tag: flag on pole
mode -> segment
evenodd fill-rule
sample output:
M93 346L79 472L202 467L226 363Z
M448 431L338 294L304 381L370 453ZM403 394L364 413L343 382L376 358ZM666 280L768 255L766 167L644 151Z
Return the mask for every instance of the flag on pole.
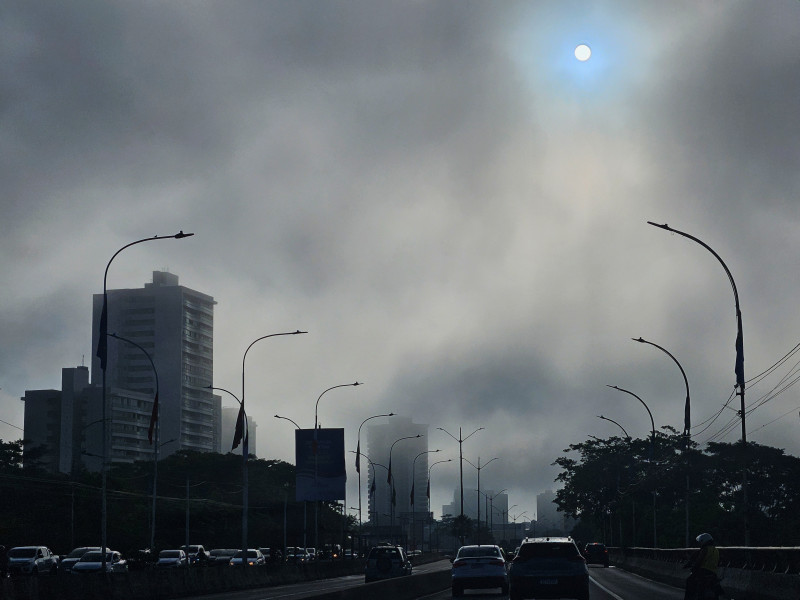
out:
M373 477L369 492L369 495L374 496L376 489L376 482L374 477Z
M107 298L104 296L103 304L101 312L99 328L99 336L96 354L100 361L101 370L105 371L107 362L107 332L108 328L107 321Z
M156 392L154 400L148 432L148 440L152 446L153 441L153 437L154 431L158 418L158 393Z
M360 440L358 440L355 462L355 468L358 474L359 472L360 474Z
M744 362L743 349L743 338L741 328L741 324L738 331L735 345L736 345L735 371L737 384L743 394L745 387Z
M415 485L414 481L413 483L412 481L412 486L410 494L410 504L413 508L414 504L415 486Z
M430 480L429 477L427 481L426 492L426 496L429 501L430 499Z
M388 467L387 482L387 483L391 484L392 480L392 467L391 456L390 458Z
M396 491L394 487L392 489L392 495L391 500L392 506L396 506Z
M240 411L239 411L235 427L235 430L233 438L232 449L233 450L238 447L244 436L244 430L245 422L244 409L243 404L240 404Z

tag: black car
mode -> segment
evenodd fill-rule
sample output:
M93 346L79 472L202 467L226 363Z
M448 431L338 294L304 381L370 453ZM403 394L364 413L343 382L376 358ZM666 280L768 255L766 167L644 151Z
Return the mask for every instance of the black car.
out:
M609 556L608 551L605 545L601 543L587 543L584 549L584 554L587 564L601 564L605 567L609 567Z
M589 574L586 562L572 538L555 537L549 538L525 538L520 545L518 554L513 560L509 569L510 600L521 600L527 598L567 598L579 600L589 600Z

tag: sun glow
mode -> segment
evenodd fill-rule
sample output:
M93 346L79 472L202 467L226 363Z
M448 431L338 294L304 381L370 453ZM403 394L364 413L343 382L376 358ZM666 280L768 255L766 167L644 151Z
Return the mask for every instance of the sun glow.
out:
M575 48L574 53L576 59L582 62L588 61L591 56L591 49L588 45L584 44L580 44Z

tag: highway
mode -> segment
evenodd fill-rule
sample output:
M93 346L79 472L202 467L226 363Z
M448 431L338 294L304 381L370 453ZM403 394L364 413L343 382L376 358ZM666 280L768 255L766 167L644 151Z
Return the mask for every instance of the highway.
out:
M649 580L614 567L605 568L601 566L590 565L590 600L640 600L645 597L649 600L682 600L683 590ZM363 575L352 575L343 577L288 585L199 596L193 596L191 600L300 600L312 598L321 594L363 586ZM502 597L499 589L486 591L478 590L467 590L463 597L475 600L496 600ZM427 565L420 565L413 570L416 574L449 568L449 561L441 561ZM451 600L450 589L442 591L432 590L429 595L421 596L416 600ZM398 586L403 586L403 578L398 578L397 582Z
M590 600L641 600L645 598L649 600L683 600L683 590L646 579L614 567L605 568L601 566L590 565ZM467 590L463 596L472 600L496 600L502 597L498 590L494 591ZM448 590L443 592L421 597L416 600L441 600L453 598Z

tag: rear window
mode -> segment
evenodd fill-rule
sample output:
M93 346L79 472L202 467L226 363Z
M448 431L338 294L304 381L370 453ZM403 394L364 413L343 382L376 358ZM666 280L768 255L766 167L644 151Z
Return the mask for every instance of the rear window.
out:
M370 552L370 558L374 559L384 557L394 558L399 556L399 551L395 548L373 548Z
M497 547L489 546L484 547L469 547L461 548L458 553L458 558L471 557L500 557L500 552Z
M556 542L543 542L541 543L535 543L523 544L520 548L518 556L522 559L541 558L573 558L579 555L577 548L574 544L570 543Z

